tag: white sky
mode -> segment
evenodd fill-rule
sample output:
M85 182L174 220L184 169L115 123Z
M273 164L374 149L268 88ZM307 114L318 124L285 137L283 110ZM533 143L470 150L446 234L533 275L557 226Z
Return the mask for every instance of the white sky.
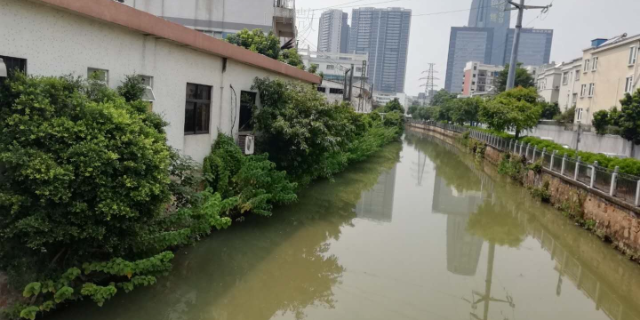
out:
M466 26L472 0L296 0L300 46L306 48L309 44L313 51L317 43L318 21L322 10L310 10L330 7L343 10L348 13L351 20L351 10L355 7L400 7L412 9L413 14L438 13L449 11L461 11L456 12L412 17L405 90L407 94L414 95L424 90L419 85L424 82L419 80L422 71L427 69L427 63L432 62L437 64L439 89L444 86L450 31L451 26ZM555 29L551 56L551 60L557 62L567 61L582 56L582 49L588 47L592 38L609 38L626 32L631 35L640 33L640 20L638 16L640 9L640 0L527 0L526 5L545 5L553 1L553 6L546 15L539 16L540 12L536 10L525 11L524 24L530 27ZM516 14L512 12L512 28L515 24Z

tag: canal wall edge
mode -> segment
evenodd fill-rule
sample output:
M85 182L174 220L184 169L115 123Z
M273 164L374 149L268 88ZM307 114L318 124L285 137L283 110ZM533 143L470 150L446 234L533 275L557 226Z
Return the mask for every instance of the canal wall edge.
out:
M527 188L540 188L547 182L549 183L550 203L566 215L571 216L582 221L592 221L596 224L589 229L604 241L610 241L616 248L633 260L640 261L640 222L638 218L640 214L640 209L634 207L610 196L564 177L543 167L541 172L537 173L532 170L528 170L521 182ZM462 134L437 127L429 126L425 124L408 124L410 128L434 132L449 138L449 143L458 144L457 138ZM503 158L503 152L486 144L484 158L493 165L497 166Z

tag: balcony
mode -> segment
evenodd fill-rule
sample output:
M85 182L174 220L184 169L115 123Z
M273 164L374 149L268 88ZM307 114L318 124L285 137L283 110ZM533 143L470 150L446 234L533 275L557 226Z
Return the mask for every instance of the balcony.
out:
M295 0L274 0L274 33L278 36L282 38L291 38L291 39L296 37L295 16Z

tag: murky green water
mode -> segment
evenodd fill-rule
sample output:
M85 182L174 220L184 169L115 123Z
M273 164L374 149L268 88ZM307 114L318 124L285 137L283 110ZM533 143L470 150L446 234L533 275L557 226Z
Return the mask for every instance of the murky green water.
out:
M272 218L254 218L212 236L194 247L178 252L174 271L155 286L120 295L100 308L87 302L53 314L52 319L90 320L329 319L577 319L640 319L640 305L634 302L640 295L640 266L630 262L595 237L573 225L558 212L534 201L525 189L493 175L490 169L476 165L471 158L439 140L409 131L402 144L390 145L374 159L359 165L330 182L320 182L305 190L297 204L277 210Z

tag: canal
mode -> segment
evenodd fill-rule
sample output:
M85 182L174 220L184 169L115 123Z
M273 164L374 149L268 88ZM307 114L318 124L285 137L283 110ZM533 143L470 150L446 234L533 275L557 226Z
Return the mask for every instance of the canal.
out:
M303 191L297 204L277 209L271 218L252 217L191 247L177 251L174 270L156 285L121 294L100 308L87 301L52 314L50 319L71 320L151 320L386 319L490 319L495 320L536 319L640 319L640 305L633 301L640 296L640 268L596 237L574 225L558 211L531 198L527 190L497 175L491 167L477 163L473 158L443 141L427 134L408 131L402 141L388 146L369 161L356 165L333 181L320 181Z

